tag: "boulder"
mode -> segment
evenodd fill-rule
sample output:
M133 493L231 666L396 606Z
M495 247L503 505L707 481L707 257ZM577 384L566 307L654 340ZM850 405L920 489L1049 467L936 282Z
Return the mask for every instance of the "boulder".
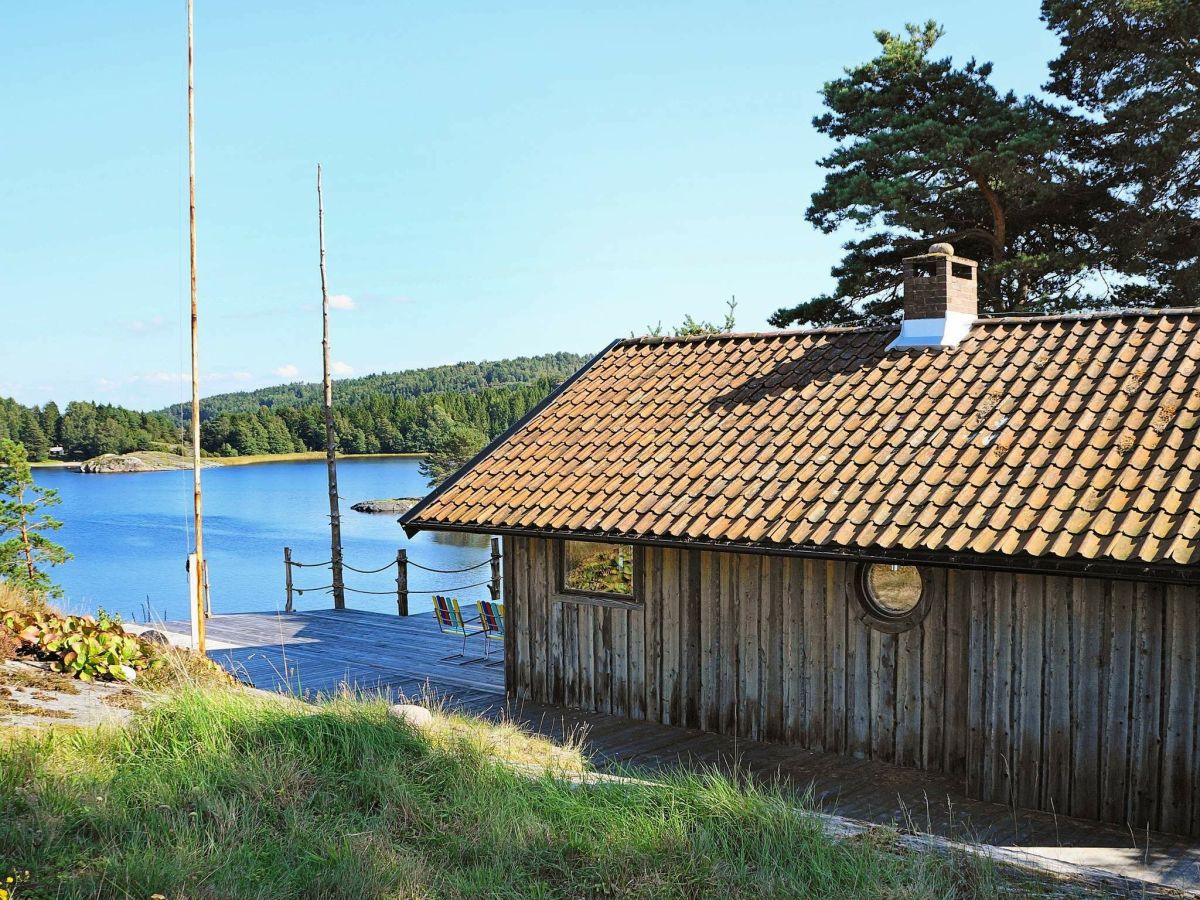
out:
M395 704L390 707L390 714L402 720L419 729L423 729L432 725L433 717L429 710L414 704Z

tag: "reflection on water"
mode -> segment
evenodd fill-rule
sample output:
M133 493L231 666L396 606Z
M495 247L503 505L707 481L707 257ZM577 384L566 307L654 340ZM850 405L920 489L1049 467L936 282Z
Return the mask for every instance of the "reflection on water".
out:
M444 544L450 546L489 549L490 545L490 537L485 535L461 532L438 532L429 534L431 543Z
M54 514L65 524L56 538L76 556L52 575L67 591L66 607L85 612L102 606L127 618L142 617L145 602L162 618L187 618L187 591L184 561L191 543L191 472L182 471L111 475L86 475L62 469L37 469L36 482L59 490L63 501ZM283 608L285 601L283 547L291 547L294 561L321 562L330 559L325 463L319 460L205 469L205 535L214 613ZM348 506L359 499L423 495L427 489L414 459L347 459L339 461L339 487L343 500L343 538L346 562L364 570L383 566L403 547L414 562L440 569L463 568L488 560L490 542L482 535L421 533L409 540L393 516L354 513ZM430 610L430 593L485 579L486 566L479 578L433 573L409 567L410 610ZM389 592L395 584L394 568L371 576L347 573L347 587ZM346 597L350 608L394 612L395 596L350 593ZM331 582L328 569L298 569L295 586L319 588ZM329 594L311 590L296 600L298 610L331 607ZM461 591L464 602L488 596L486 586Z

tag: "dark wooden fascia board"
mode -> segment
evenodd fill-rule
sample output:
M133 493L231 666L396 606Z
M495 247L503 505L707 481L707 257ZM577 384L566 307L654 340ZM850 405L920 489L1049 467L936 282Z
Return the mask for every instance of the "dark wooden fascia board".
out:
M1200 586L1200 567L1195 566L1129 563L1112 560L1095 560L916 550L893 550L880 548L816 547L779 547L728 542L634 537L628 535L497 527L481 525L452 525L433 522L413 523L413 529L553 539L564 539L610 543L616 542L676 548L871 563L926 565L941 568L966 569L1075 577L1109 578L1125 581L1149 581Z

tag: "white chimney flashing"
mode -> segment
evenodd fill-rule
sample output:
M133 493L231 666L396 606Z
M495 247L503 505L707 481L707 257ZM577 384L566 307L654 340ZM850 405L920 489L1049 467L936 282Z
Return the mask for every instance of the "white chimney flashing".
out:
M977 321L976 317L967 313L947 311L945 318L903 319L900 334L888 346L887 350L923 347L948 347L957 346L969 333L971 328Z

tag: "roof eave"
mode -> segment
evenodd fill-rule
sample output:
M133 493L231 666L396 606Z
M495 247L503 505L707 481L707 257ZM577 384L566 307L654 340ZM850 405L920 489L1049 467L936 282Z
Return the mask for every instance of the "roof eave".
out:
M473 468L524 427L559 397L562 393L613 349L622 343L622 338L611 342L553 390L507 430L489 443L456 472L398 519L407 536L411 538L426 527L416 522L420 514L434 501L453 486Z
M899 548L822 546L785 546L696 539L685 539L498 526L472 523L460 524L426 521L414 524L413 532L424 530L604 542L618 542L718 552L734 552L868 563L872 562L917 564L937 567L1076 577L1103 577L1126 581L1149 581L1200 586L1200 566L1171 563L1149 563L1125 560L944 551Z

